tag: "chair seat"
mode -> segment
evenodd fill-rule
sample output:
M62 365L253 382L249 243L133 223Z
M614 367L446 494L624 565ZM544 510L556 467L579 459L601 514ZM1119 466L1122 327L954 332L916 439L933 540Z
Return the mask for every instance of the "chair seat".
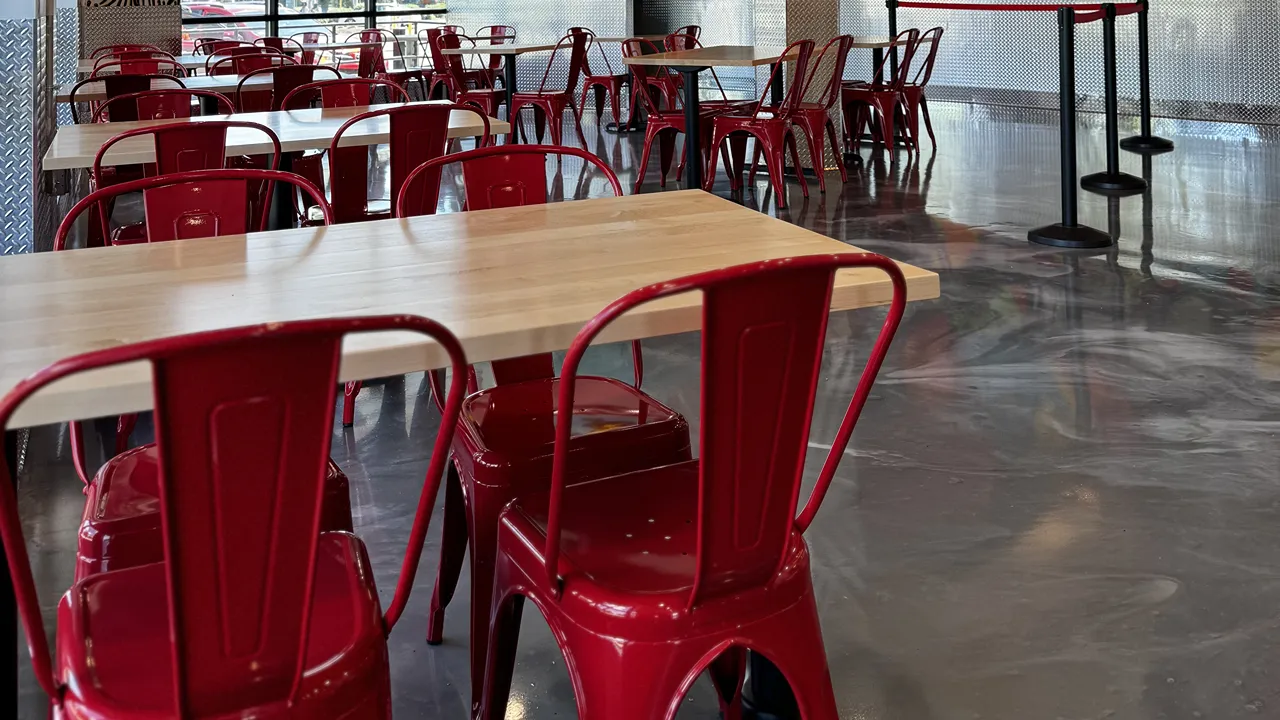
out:
M554 444L554 407L560 379L552 378L504 384L473 394L464 402L461 418L463 424L477 440L478 450L493 452L508 458L551 456ZM687 432L683 417L632 386L611 378L583 376L577 379L572 434L577 444L610 445L612 440L633 448L638 435L667 435L675 429Z
M161 561L163 557L160 514L158 455L155 444L147 444L127 451L108 460L86 489L86 502L79 534L76 576L78 580L100 572L123 569ZM327 467L322 525L323 530L351 530L349 491L349 481L336 464L329 460Z
M57 629L58 675L67 687L66 707L71 717L113 718L140 717L143 711L172 716L174 691L166 568L162 562L101 574L77 582L61 599ZM349 532L322 533L319 543L304 672L293 716L316 717L314 707L324 705L326 717L377 717L369 712L352 712L364 706L376 707L386 678L386 650L379 602L364 544Z

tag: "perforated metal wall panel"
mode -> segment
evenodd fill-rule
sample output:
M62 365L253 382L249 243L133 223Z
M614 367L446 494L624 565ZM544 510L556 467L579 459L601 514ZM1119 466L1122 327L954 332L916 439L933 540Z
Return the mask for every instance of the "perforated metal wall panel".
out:
M181 10L178 2L148 3L144 4L121 6L95 4L81 4L79 8L79 22L81 29L81 52L85 53L103 45L122 43L150 43L176 54L180 52Z
M33 18L0 20L0 37L7 39L0 47L0 95L7 100L0 104L0 254L24 253L31 251L33 227L34 128L36 75L35 68L37 21Z
M73 5L69 7L57 7L54 18L54 80L57 85L77 80L77 66L80 55L79 46L79 10ZM72 120L69 106L60 106L57 110L58 124L70 124Z
M1274 1L1240 0L1228 4L1183 0L1153 0L1149 16L1153 113L1169 117L1273 123L1280 122L1280 9ZM1057 107L1057 22L1053 12L979 11L900 9L898 28L943 26L944 36L930 90L931 97L1010 106ZM1082 111L1102 111L1103 65L1100 21L1076 26L1077 87ZM1137 112L1137 19L1131 15L1117 19L1118 77L1121 113ZM857 35L879 35L887 33L887 11L882 0L840 0L841 31ZM847 78L867 78L872 71L869 51L852 55Z

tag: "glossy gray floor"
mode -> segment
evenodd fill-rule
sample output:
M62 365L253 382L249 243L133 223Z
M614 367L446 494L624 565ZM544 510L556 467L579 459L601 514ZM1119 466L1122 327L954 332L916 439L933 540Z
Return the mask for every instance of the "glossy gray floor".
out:
M1026 229L1057 220L1056 115L939 104L934 109L939 151L891 164L865 150L846 185L830 174L830 193L803 200L792 182L787 220L942 273L942 299L912 306L819 519L808 534L833 681L843 718L912 720L1280 717L1280 440L1280 243L1280 152L1275 132L1244 126L1160 122L1157 131L1178 141L1177 151L1149 161L1125 153L1124 170L1151 177L1150 193L1114 202L1082 194L1083 220L1120 238L1111 252L1061 252L1025 243ZM357 529L369 546L385 601L393 586L436 417L417 375L370 385L360 396L355 429L335 432L333 455L351 477ZM466 605L455 603L440 648L422 642L436 552L435 531L409 612L390 639L397 718L463 718L467 716ZM34 434L20 491L46 610L67 586L82 495L65 458L65 434L49 427ZM826 451L882 311L842 313L831 324L807 471L812 478ZM531 608L526 615L509 719L573 716L572 689L547 629ZM697 421L697 338L689 334L646 342L646 389ZM590 144L631 182L641 139L589 130ZM1085 119L1080 154L1082 173L1102 168L1098 118ZM685 704L681 718L716 716L709 686L698 685ZM24 663L23 718L43 717L43 698ZM592 361L598 370L628 374L623 352L603 347ZM564 185L591 194L602 191L599 179L575 180L576 164L565 163ZM744 202L772 205L763 183ZM657 190L653 165L646 190Z

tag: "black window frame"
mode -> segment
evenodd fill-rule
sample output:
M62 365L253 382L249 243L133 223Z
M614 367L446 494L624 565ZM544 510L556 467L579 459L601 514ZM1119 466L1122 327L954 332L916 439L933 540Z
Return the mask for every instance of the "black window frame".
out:
M263 15L208 16L200 17L182 18L182 26L194 26L218 24L225 24L229 22L266 23L268 36L277 36L279 32L279 23L281 19L294 20L311 20L363 18L365 29L377 28L378 20L387 18L439 16L447 13L448 9L376 11L378 0L365 0L364 11L292 14L282 16L279 12L279 0L265 0L265 6L269 11ZM336 42L346 38L334 38Z

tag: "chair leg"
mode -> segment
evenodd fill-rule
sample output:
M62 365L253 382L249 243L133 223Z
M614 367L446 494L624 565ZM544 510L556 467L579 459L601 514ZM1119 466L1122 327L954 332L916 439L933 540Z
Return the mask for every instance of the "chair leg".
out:
M783 209L786 204L786 188L784 183L783 160L785 149L783 145L786 141L781 137L777 137L774 143L770 143L770 147L760 148L759 153L763 155L772 186L776 195L776 204L779 209ZM757 144L760 144L760 138L757 136Z
M511 594L503 599L494 612L484 674L482 700L480 707L472 709L472 714L480 720L503 720L506 716L506 709L514 669L524 598L518 594Z
M614 121L621 130L623 121L620 111L620 102L623 89L619 86L610 91L610 108L613 114Z
M602 85L596 85L594 89L595 91L595 101L597 121L599 122L603 117L606 88ZM585 108L585 101L583 104L583 108ZM578 115L582 115L581 111Z
M758 138L754 138L753 147L753 157L748 176L748 184L754 186L758 166L762 153L762 144Z
M545 132L545 128L547 119L545 111L538 104L534 104L530 106L533 108L535 127L535 135L538 144L542 144Z
M716 688L723 720L741 720L743 711L742 692L747 664L748 653L745 648L735 646L726 650L712 662L708 669L713 684Z
M646 135L642 150L640 162L637 169L636 178L633 194L639 194L641 186L644 180L655 134L646 131ZM662 179L661 184L665 187L665 174Z
M579 717L583 720L673 720L685 690L712 650L708 638L669 643L634 643L620 651L611 639L570 626L558 628L570 639L566 643L566 660L577 694L575 698ZM727 683L738 684L727 679L726 665L716 670ZM725 720L734 720L730 713ZM737 653L731 647L728 652Z
M704 190L709 191L712 189L717 168L718 146L727 139L718 133L713 135L713 143L708 149L708 165L704 179Z
M657 136L659 142L660 164L660 187L665 187L667 178L673 158L676 135L674 132L660 131Z
M881 134L881 140L885 148L892 158L896 158L895 129L894 118L896 106L896 101L891 100L888 107L885 107L885 103L881 101L877 102L877 110L880 118Z
M128 414L117 417L117 429L115 445L115 453L118 455L128 450L130 437L137 423L137 414Z
M810 154L811 163L818 180L821 194L825 194L825 174L824 170L825 160L825 151L821 129L815 130L806 119L796 123L805 136ZM797 164L797 174L803 178L802 169Z
M848 183L847 171L837 139L834 123L829 117L826 121L825 126L827 137L833 149L833 154L840 173L842 183Z
M342 422L344 427L351 427L354 422L354 403L363 383L359 381L354 381L346 384L344 388L344 394L342 416Z
M450 461L446 479L444 513L441 542L441 553L436 582L430 606L426 642L431 645L439 645L442 641L445 610L453 597L462 568L468 541L466 506L461 487L461 482L456 467Z
M783 138L783 143L790 148L793 166L802 189L803 197L808 198L809 194L807 183L800 160L798 153L798 145L795 136L794 130L784 131Z
M925 125L932 147L936 149L936 143L933 130L932 130L930 117L927 104L927 99L921 94L919 105L922 112Z
M570 103L568 108L573 114L575 124L575 128L582 148L586 151L588 148L587 142L583 131L581 121L581 114L577 112L572 103ZM597 116L598 117L602 116L602 108Z
M743 170L745 165L746 149L748 137L745 133L729 137L731 160L726 159L732 181L732 187L734 191L740 191L742 187Z

